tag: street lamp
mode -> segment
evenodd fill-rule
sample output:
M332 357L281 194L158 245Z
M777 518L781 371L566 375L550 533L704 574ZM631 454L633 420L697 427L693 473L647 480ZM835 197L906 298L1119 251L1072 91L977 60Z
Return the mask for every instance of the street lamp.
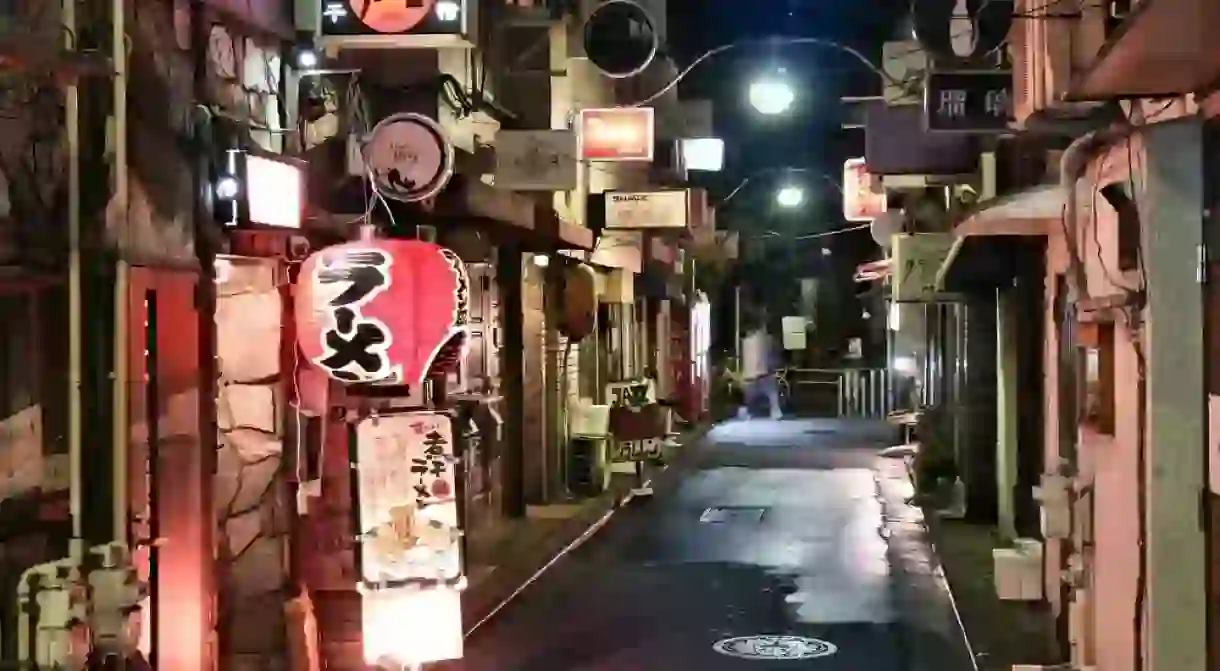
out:
M795 99L795 92L792 87L783 81L772 79L767 79L753 82L749 87L748 96L750 104L760 113L766 115L777 115L786 112L791 106Z
M776 198L777 202L781 207L788 208L794 208L800 206L804 201L805 194L803 189L798 186L791 185L781 188L777 193Z

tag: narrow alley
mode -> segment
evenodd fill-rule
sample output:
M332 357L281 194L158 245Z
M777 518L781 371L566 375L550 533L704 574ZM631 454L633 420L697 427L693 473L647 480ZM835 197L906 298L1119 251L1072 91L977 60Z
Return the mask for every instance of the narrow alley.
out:
M468 638L465 661L441 667L447 671L606 670L792 668L793 659L810 659L809 668L882 671L933 669L952 671L972 668L971 657L944 583L933 570L918 510L903 503L911 491L902 461L877 457L893 432L879 423L842 420L754 420L719 424L703 440L687 447L655 484L654 498L632 500L599 532L565 556Z

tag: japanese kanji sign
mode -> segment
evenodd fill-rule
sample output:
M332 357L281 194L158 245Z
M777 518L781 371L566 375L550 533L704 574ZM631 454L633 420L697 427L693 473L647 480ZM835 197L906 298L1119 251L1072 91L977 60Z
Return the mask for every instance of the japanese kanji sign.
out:
M463 357L469 318L469 284L463 263L453 252L426 241L397 239L347 243L324 249L307 258L298 277L295 305L299 347L306 358L332 378L347 383L418 385L430 373L447 372Z
M457 473L452 420L448 415L429 412L417 412L364 419L357 427L357 467L362 579L369 584L418 580L424 587L445 584L457 579L462 575L461 534L457 500Z
M924 107L926 127L932 131L991 134L1008 131L1013 114L1012 110L1013 80L1011 71L953 71L949 72L932 72L926 81Z

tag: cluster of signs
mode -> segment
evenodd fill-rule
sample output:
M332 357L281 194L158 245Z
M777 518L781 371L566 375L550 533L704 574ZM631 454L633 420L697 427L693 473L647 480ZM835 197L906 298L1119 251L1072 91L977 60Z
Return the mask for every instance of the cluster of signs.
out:
M1012 26L1015 9L1015 0L916 0L912 9L916 40L931 62L924 83L923 108L926 127L930 131L981 134L1008 132L1013 116L1013 73L1009 68L997 67Z
M456 431L451 416L434 412L404 412L364 418L356 426L356 498L358 510L359 568L364 589L363 622L367 660L371 663L417 664L461 657L460 589L464 580L459 506L461 474L454 436L469 439L469 431ZM406 239L371 239L335 245L316 252L303 263L297 279L294 306L298 349L311 366L339 385L397 386L403 396L415 396L426 378L453 369L463 357L469 324L469 283L463 262L451 251L426 241Z

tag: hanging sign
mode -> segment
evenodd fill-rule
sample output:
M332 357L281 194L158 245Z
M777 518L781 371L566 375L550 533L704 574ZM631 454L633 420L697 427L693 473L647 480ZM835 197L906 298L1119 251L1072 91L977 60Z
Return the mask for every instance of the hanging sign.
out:
M469 325L469 283L464 264L455 253L427 241L395 239L352 242L326 248L310 256L301 267L296 288L295 313L299 348L308 360L339 382L418 386L427 375L452 371L464 355Z
M357 425L358 500L362 579L368 584L416 582L424 586L443 586L462 577L461 532L457 510L457 476L453 425L450 416L429 411L367 418Z
M398 37L403 40L395 43L408 47L426 44L426 37L463 36L469 31L470 3L466 0L319 0L318 11L321 19L320 35L324 40L343 37L364 36L385 36Z
M655 144L655 120L653 108L647 107L632 108L628 107L617 108L582 109L577 119L580 151L580 159L594 161L636 161L651 162L654 156Z
M1002 47L1008 37L1016 13L1014 0L914 0L911 14L915 36L921 46L942 65L960 65L982 60Z
M375 187L382 196L405 202L417 202L434 197L447 185L454 172L455 151L439 124L426 116L414 113L398 113L385 118L372 129L363 146L364 162Z
M441 413L419 412L366 418L356 426L357 489L359 568L363 584L362 625L365 660L382 668L412 667L435 661L459 658L463 655L460 592L464 579L461 521L458 504L459 461L455 455L453 419Z
M941 71L928 73L925 84L924 115L928 130L933 131L986 134L1006 133L1010 131L1009 125L1012 119L1013 80L1012 71L987 70L983 71Z
M616 230L660 229L685 229L691 225L688 190L670 190L650 192L610 192L605 194L605 228Z
M496 133L494 186L499 189L526 191L568 191L577 189L577 137L571 130L501 130Z
M893 282L891 288L891 296L894 301L907 302L924 302L934 300L939 289L937 280L939 271L957 239L952 233L920 233L916 234L902 234L893 236L892 249Z
M864 158L855 158L845 161L843 171L843 216L847 222L870 222L885 212L887 208L886 195L873 193L871 189L871 179Z

